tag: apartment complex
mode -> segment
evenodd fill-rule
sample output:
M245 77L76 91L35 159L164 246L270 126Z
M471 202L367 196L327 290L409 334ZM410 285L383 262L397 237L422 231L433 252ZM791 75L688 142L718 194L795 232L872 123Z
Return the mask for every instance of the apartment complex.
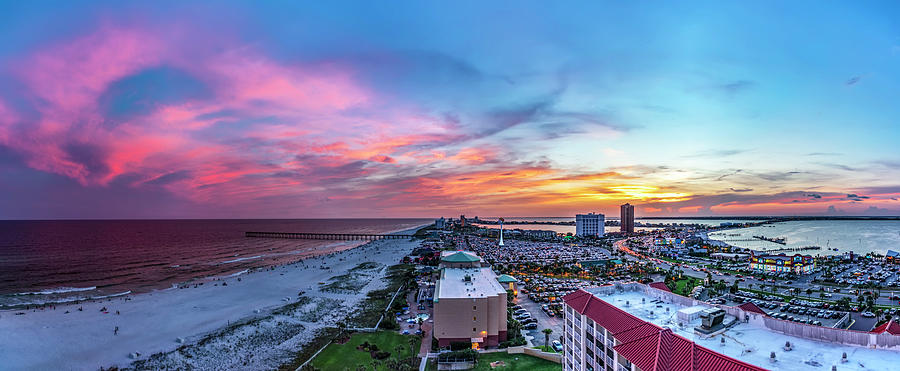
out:
M772 272L785 272L797 274L805 274L812 273L816 266L815 260L812 256L797 254L790 256L782 254L776 255L751 255L749 265L750 269Z
M634 206L627 203L620 206L620 224L622 232L633 233L634 231Z
M490 267L484 266L481 259L471 252L457 251L459 252L445 252L442 257L440 277L436 285L434 297L434 336L442 348L448 346L453 342L470 342L473 349L495 346L507 339L507 292ZM510 287L514 287L513 280L503 279Z
M588 213L590 214L576 214L576 236L595 236L602 237L605 232L605 216L602 214Z
M714 370L747 371L766 370L764 369L729 357L698 345L666 328L641 319L585 290L580 290L564 296L565 314L563 350L563 371L597 371Z

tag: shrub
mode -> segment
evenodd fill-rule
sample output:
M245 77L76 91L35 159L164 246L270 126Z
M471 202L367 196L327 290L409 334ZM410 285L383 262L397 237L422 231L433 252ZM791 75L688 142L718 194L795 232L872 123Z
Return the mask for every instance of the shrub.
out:
M463 350L442 353L438 356L440 360L477 360L479 353L472 349L467 349Z
M374 359L381 360L387 359L391 356L391 352L382 351L378 351L376 352L372 352L371 355Z
M386 316L389 317L384 320L383 319L379 327L380 329L389 330L399 330L400 328L399 324L392 318L390 318L390 316Z
M450 345L450 350L452 351L456 351L470 349L471 347L471 343L467 342L451 342Z

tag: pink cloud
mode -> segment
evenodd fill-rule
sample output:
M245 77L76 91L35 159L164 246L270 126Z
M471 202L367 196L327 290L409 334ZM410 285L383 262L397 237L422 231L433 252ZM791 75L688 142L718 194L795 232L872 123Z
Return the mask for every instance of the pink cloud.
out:
M436 161L444 158L444 151L421 151L415 148L424 143L447 143L458 136L427 115L408 107L387 104L373 91L356 81L352 68L332 62L305 64L277 62L242 44L220 39L220 48L195 48L188 32L162 34L131 27L101 26L94 32L50 45L15 62L15 74L27 88L25 95L36 106L37 118L27 123L13 122L11 111L0 101L0 143L24 155L29 167L73 178L86 186L103 186L128 173L137 187L153 184L195 201L239 203L254 198L302 194L330 182L358 179L383 171L360 163L382 166L404 162ZM208 85L213 97L206 99L191 99L152 106L148 112L138 113L110 124L99 101L113 84L143 70L163 66L178 68ZM8 135L14 129L27 135ZM83 153L73 154L73 145Z

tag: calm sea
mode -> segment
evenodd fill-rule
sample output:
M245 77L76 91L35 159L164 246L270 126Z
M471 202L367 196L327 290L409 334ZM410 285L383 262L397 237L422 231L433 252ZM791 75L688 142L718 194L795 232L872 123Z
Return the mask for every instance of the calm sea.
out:
M710 235L711 238L724 241L732 245L762 251L813 246L821 246L820 250L807 250L803 253L813 255L835 255L850 251L863 255L872 252L884 254L889 250L900 251L900 220L802 220L774 223L756 227L724 230ZM671 219L636 218L636 222L660 224L699 224L715 226L728 222L739 223L761 221L757 219L693 219L689 218ZM506 229L532 229L551 230L561 233L575 233L575 226L563 225L528 224L507 224ZM540 221L563 222L574 221L574 217L509 217L506 221ZM762 236L774 238L781 237L787 239L784 245L752 238L754 236ZM606 226L606 232L619 232L618 227ZM489 228L500 228L496 225L484 225ZM637 227L637 230L653 229ZM488 221L497 218L483 218ZM617 217L607 218L617 220Z
M195 279L238 275L250 269L290 262L359 245L365 241L289 240L250 238L243 237L246 231L371 233L376 234L396 232L433 222L429 219L305 219L301 220L138 220L116 221L0 221L0 306L60 302L120 295L170 287L174 284Z
M714 239L721 240L733 245L758 250L768 250L786 248L798 248L817 245L823 249L805 251L811 255L835 255L850 251L862 255L872 252L883 254L888 250L900 251L900 221L894 220L809 220L807 221L792 221L775 223L756 227L728 230L709 235ZM754 239L753 236L762 236L774 238L781 237L785 238L785 245Z

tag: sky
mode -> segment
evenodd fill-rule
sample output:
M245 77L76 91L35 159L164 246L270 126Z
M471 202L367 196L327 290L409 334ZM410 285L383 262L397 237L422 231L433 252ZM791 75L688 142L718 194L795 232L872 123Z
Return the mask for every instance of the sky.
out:
M480 216L568 216L589 211L617 215L621 202L636 204L636 216L745 215L900 215L900 3L889 1L688 1L675 3L604 1L531 2L527 1L399 1L383 2L311 1L160 1L148 2L92 1L0 1L0 219L117 218L312 218Z

